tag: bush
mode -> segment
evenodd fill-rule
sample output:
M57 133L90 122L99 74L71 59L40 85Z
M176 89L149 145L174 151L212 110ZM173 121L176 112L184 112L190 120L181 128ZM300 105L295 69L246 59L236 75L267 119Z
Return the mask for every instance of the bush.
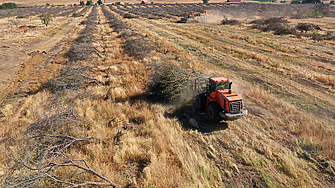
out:
M321 12L317 11L313 13L308 13L304 15L305 17L310 18L318 18L323 17L323 14Z
M272 17L274 18L265 19L261 19L252 21L251 23L254 23L253 28L260 29L265 32L272 31L274 31L274 34L278 35L287 34L293 34L295 33L295 29L292 28L287 25L289 22L281 17Z
M175 100L182 92L188 80L189 76L189 74L185 71L174 65L170 64L166 65L164 65L157 70L153 77L153 82L150 89L151 91L152 96L154 100L158 100L164 102L169 102Z
M292 4L300 4L301 3L300 0L292 0L291 3Z
M335 0L331 0L333 1L330 1L330 4L335 5Z
M4 4L0 5L0 9L15 9L19 7L14 3L2 3Z
M134 15L127 13L123 15L123 18L128 18L129 19L135 18L139 17Z
M261 19L255 20L249 23L254 24L253 27L254 28L258 29L262 29L263 30L265 25L265 27L266 27L270 25L279 24L286 24L289 22L281 17L273 17L271 18L265 19Z
M71 17L80 17L83 16L79 13L73 13Z
M280 23L273 23L271 24L270 24L263 28L262 31L266 32L269 31L274 31L275 36L276 35L291 34L295 34L295 29L291 28L287 25Z
M44 12L40 17L41 20L43 24L45 24L47 27L48 25L52 20L52 17L50 13L48 12Z
M226 19L223 19L221 22L221 24L226 25L240 25L241 23L241 22L235 19L230 20Z
M87 1L86 5L90 5L94 3L90 0L91 1Z
M143 36L139 36L141 37L131 37L127 38L123 45L124 53L135 58L136 59L140 60L145 58L154 48L153 47L147 39L143 38Z
M85 5L85 2L84 1L80 1L80 5Z
M297 24L296 29L302 32L305 31L305 32L314 30L313 27L313 25L309 23L298 23L298 26Z
M302 3L303 4L314 4L321 3L321 0L303 0Z

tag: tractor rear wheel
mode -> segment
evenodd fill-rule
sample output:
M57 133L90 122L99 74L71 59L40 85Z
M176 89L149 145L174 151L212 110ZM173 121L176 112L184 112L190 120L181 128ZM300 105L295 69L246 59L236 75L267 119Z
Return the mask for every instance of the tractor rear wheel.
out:
M197 108L201 111L205 110L206 102L206 96L204 94L200 94L196 96L196 102Z
M212 104L209 104L207 112L208 112L208 115L211 121L217 123L222 120L221 116L219 114L219 108L218 104L214 103L210 103Z

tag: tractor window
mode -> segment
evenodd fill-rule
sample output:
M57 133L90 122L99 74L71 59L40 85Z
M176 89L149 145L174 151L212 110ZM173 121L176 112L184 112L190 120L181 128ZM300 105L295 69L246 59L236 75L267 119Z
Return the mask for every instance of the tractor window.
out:
M216 87L216 90L223 90L230 89L229 86L230 82L220 82L222 83L218 83Z
M210 82L210 92L218 91L216 89L216 83L214 82Z

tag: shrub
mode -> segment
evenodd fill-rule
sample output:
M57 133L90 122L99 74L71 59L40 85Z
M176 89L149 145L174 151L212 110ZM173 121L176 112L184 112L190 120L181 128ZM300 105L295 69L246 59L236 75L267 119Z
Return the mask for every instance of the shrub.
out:
M255 24L259 26L267 25L277 23L289 23L289 22L281 17L274 17L266 19L261 19L255 20L249 23Z
M330 1L330 4L335 5L335 0L331 0L333 1Z
M240 25L241 23L241 22L235 19L229 20L226 18L227 19L223 19L221 22L221 24L226 25Z
M85 5L85 2L84 1L80 1L80 5Z
M303 0L302 3L303 4L314 4L321 3L321 0Z
M209 1L210 0L203 0L203 3L207 4Z
M307 32L308 31L312 31L313 29L313 25L309 23L298 23L298 26L297 24L296 29L302 32L304 31Z
M292 28L291 28L287 25L280 23L272 23L274 24L270 24L263 28L262 31L266 32L267 31L274 31L274 34L278 35L289 34L294 34L295 32L296 31Z
M173 101L175 99L179 96L184 88L184 87L188 80L189 76L189 74L185 71L174 65L170 64L166 65L164 65L157 70L153 76L153 80L152 84L150 88L153 99L165 102Z
M135 58L136 59L141 60L139 59L143 59L154 49L153 47L147 39L143 38L143 36L142 36L138 38L136 37L131 37L127 38L123 45L124 53Z
M281 17L272 17L274 18L265 19L261 19L252 21L251 23L254 23L253 28L260 29L265 32L272 31L274 31L274 34L278 35L287 34L294 34L296 30L290 27L289 27L287 23L289 23L289 22Z
M186 18L181 18L181 19L176 22L178 23L187 23L188 19Z
M4 4L0 5L0 9L15 9L19 7L14 3L2 3Z
M127 13L123 15L123 18L129 18L127 19L135 18L139 17L134 15Z
M100 0L98 0L97 3L99 5L103 4L104 3Z
M79 13L73 13L71 17L80 17L83 16Z
M44 12L40 17L41 20L43 24L45 24L47 27L48 25L52 20L52 17L50 13L48 12Z
M318 18L323 17L323 14L321 12L317 11L313 13L308 13L304 15L305 17L310 18Z
M90 5L94 3L90 0L88 1L87 1L86 5Z
M292 0L291 3L292 4L300 4L301 3L300 0Z

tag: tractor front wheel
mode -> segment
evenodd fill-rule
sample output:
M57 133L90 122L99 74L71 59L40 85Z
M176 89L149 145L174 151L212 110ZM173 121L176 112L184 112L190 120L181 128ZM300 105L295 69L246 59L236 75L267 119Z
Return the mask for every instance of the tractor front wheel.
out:
M212 103L210 104L209 104L207 112L208 112L208 115L211 121L215 123L218 123L222 119L220 115L219 114L219 107L216 103Z
M199 110L201 111L205 110L206 102L206 96L204 94L200 94L196 96L196 104Z

